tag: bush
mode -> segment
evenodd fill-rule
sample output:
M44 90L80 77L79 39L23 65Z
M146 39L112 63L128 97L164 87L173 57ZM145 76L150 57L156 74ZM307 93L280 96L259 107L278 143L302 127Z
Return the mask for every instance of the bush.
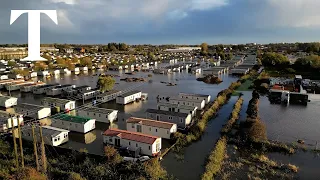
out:
M205 171L201 178L203 180L212 180L217 173L221 170L222 164L225 156L227 143L226 137L221 137L216 144L215 148L211 153L208 159L207 163L205 167Z
M87 180L84 178L82 178L80 174L73 172L72 171L69 175L68 180Z
M251 126L248 131L248 135L251 140L260 141L268 140L267 139L266 128L264 124L261 120L257 120L253 122L252 121Z
M286 67L285 72L291 74L295 74L297 72L292 68L287 68Z
M117 164L121 162L122 160L122 158L116 149L111 146L106 146L104 150L105 150L105 155L108 161L112 164Z

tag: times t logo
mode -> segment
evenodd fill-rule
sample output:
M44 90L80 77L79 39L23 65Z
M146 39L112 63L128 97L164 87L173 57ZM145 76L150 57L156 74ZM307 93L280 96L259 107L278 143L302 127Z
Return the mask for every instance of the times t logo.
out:
M56 10L11 10L10 25L14 23L22 14L27 13L28 15L28 57L27 57L21 60L24 61L46 61L46 59L45 59L40 56L40 17L41 13L47 14L49 18L57 24L58 24L57 15L57 14Z

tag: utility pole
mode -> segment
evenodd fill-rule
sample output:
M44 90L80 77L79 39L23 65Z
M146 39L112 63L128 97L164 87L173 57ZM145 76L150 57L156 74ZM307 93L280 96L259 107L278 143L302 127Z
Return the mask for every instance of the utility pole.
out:
M15 136L14 132L15 134L14 122L13 118L10 114L11 122L12 134L14 145L15 162L17 169L19 166L18 157L17 146Z
M40 124L39 129L40 133L41 147L41 155L42 165L42 169L43 173L46 173L47 169L46 158L45 151L45 147L43 139L42 128Z
M32 134L33 138L34 152L36 163L36 167L37 171L40 171L39 162L39 160L37 150L37 141L35 133L35 127L36 126L32 125Z
M21 163L21 167L24 168L24 158L23 151L22 140L21 129L18 117L17 116L18 129L19 141L20 149Z

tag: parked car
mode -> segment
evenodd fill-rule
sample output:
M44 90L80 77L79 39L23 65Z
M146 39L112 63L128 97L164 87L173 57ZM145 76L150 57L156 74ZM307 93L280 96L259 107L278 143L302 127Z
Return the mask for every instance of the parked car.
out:
M128 157L124 157L123 159L124 161L139 162L144 162L149 160L151 159L147 156L142 156L138 158Z

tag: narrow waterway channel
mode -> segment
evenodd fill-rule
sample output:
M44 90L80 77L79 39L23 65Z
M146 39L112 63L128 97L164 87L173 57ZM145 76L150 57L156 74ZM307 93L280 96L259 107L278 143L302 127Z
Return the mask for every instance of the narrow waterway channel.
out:
M195 180L200 179L201 175L204 171L204 167L205 165L206 159L214 147L216 142L220 136L220 131L222 127L227 121L235 103L238 97L234 95L225 106L220 109L216 118L211 120L208 124L205 132L200 140L192 144L185 149L184 154L184 160L178 160L175 153L171 152L163 158L162 164L169 174L173 174L177 178L181 180L187 180L185 179Z

